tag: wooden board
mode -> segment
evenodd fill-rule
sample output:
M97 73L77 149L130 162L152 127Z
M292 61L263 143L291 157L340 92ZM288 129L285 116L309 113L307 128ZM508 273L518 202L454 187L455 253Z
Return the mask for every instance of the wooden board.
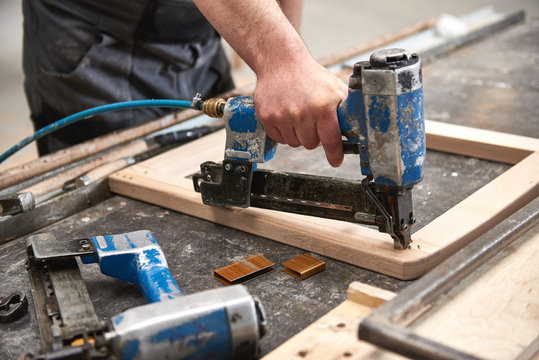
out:
M203 205L199 194L194 191L190 176L199 171L200 162L209 161L222 161L225 136L224 130L208 136L116 173L109 178L111 191L271 239L402 279L413 279L418 277L539 195L539 139L525 137L435 122L426 121L427 148L486 158L497 161L517 164L411 236L416 246L407 251L393 250L393 240L387 235L360 225L324 219L254 208L243 209L233 208L220 208Z

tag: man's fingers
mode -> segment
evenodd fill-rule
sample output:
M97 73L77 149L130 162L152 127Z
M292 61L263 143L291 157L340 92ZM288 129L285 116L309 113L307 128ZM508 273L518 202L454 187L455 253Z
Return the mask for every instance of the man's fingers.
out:
M317 129L318 135L326 153L326 157L331 166L338 167L342 164L344 156L342 145L342 138L340 129L337 118L336 111L332 112L326 112L325 117L320 119L317 123Z
M284 127L284 126L279 127L272 125L274 124L267 121L264 124L264 129L266 133L270 138L279 143L286 144L292 147L299 147L301 144L297 136L293 127L289 126Z
M285 143L285 141L279 130L276 127L269 124L264 124L264 129L266 133L270 138L276 142L281 143Z
M273 71L268 74L259 74L255 95L256 114L259 120L263 122L267 134L275 141L297 147L302 145L308 149L313 149L322 144L324 148L328 162L334 167L341 166L343 159L342 140L337 117L337 109L339 102L347 95L347 86L327 70L312 60L300 63L301 67L290 67L286 66L277 71Z
M295 130L297 137L301 144L307 149L311 150L315 148L320 144L320 140L314 122L315 121L310 115L306 115L296 123Z
M298 147L301 145L300 141L299 141L295 131L294 128L292 128L287 132L283 136L285 140L285 143L292 147Z

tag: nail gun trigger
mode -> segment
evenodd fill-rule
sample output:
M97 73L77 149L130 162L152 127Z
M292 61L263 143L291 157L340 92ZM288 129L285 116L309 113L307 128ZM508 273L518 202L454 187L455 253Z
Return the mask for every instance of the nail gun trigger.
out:
M0 323L9 323L19 319L25 315L28 311L28 300L26 294L22 293L15 293L3 299L0 302Z

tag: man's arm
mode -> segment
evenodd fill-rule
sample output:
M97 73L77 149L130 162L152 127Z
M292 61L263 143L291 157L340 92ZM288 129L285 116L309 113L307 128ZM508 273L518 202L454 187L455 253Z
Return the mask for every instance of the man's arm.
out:
M295 147L302 145L308 149L313 149L322 143L329 163L333 166L340 166L343 159L341 136L337 118L337 106L347 93L346 85L314 60L297 32L288 20L276 1L260 0L194 0L195 3L216 29L257 74L257 83L254 96L256 114L263 123L267 134L276 141ZM282 5L287 9L287 0Z
M301 34L300 30L301 24L301 20L303 5L303 0L278 0L279 4L282 11L286 17L293 26L298 33Z

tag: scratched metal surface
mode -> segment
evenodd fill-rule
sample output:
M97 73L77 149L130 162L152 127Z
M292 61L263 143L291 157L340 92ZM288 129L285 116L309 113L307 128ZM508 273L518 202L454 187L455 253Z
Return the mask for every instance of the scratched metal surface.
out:
M245 284L250 292L261 299L268 316L268 333L262 341L262 352L267 353L344 300L347 284L356 280L394 291L404 288L409 283L313 254L327 262L327 270L301 282L282 272L281 263L303 253L302 250L124 197L114 196L104 202L40 231L50 231L61 237L82 237L99 234L109 234L148 229L154 232L162 246L173 274L186 294L223 285L212 277L212 270L257 253L277 263L275 271ZM425 112L427 118L539 137L539 82L539 42L539 21L533 20L454 53L424 68ZM414 189L414 203L420 228L507 169L508 165L434 152L427 153L425 180ZM99 318L106 319L128 308L143 304L145 300L135 287L102 275L95 264L80 266ZM39 334L31 295L30 313L12 324L0 324L0 359L16 359L22 353L39 349ZM357 160L347 158L342 169L333 170L325 164L321 151L292 151L282 147L271 166L280 170L306 172L352 178L356 177ZM24 239L18 239L0 247L0 297L15 291L31 292L24 264L25 254Z

